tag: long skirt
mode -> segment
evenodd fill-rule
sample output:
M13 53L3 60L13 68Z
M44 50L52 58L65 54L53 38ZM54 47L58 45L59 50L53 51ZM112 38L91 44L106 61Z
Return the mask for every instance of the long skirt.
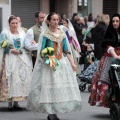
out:
M2 68L1 72L0 83L0 101L7 101L8 99L8 83L6 78L5 65L5 55L3 58L1 69Z
M56 71L55 71L48 65L43 62L41 62L38 60L37 60L33 71L33 75L31 84L30 91L28 98L28 103L27 108L32 111L45 113L52 114L63 113L75 111L81 109L81 98L76 77L76 73L74 72L73 71L69 61L68 61L67 57L65 57L63 56L59 61L59 65L56 69Z
M112 63L113 59L112 57L106 57L104 55L100 61L99 66L93 78L92 85L91 89L92 89L89 97L89 101L88 101L91 106L97 105L95 106L99 106L108 107L110 106L112 102L112 98L110 97L112 92L111 89L110 79L109 76L108 72L110 69L111 61Z
M8 78L6 77L5 62L5 57L4 57L2 65L2 78L0 80L0 101L25 101L28 95L29 91L30 83L31 83L32 67L27 66L18 56L18 58L15 65L15 69L12 73Z

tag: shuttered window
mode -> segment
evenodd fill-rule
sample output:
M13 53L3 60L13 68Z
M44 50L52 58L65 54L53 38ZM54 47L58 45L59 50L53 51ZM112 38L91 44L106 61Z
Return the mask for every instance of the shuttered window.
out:
M103 0L103 13L105 14L109 14L110 16L110 17L114 14L118 12L118 0Z
M40 10L40 0L11 0L11 11L12 15L16 15L20 16L20 17L22 21L22 26L28 28L29 28L35 24L36 23L34 15L35 17L35 12Z

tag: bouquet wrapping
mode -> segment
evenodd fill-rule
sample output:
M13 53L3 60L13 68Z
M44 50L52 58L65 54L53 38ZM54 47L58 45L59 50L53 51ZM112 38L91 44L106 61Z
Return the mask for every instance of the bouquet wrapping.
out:
M42 50L40 54L42 58L46 59L45 60L45 63L50 65L51 69L52 67L55 72L57 66L59 66L59 62L56 58L54 52L55 54L55 52L54 48L50 47L46 47L46 48Z

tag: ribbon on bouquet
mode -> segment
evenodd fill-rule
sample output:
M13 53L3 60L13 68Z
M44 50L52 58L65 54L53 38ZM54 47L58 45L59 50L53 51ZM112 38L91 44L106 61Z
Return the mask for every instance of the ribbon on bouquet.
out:
M45 62L46 64L50 64L50 67L52 67L56 68L56 66L59 66L59 62L56 58L55 55L51 56L47 55L49 57L45 59L47 60Z
M87 30L86 30L84 31L84 35L86 35L90 32Z

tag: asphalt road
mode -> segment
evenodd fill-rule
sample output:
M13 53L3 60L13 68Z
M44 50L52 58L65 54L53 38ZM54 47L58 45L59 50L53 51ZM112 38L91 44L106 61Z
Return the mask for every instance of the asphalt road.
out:
M88 102L89 93L87 90L83 92L81 92L82 102L82 109L79 111L78 111L71 113L64 114L60 114L57 116L61 119L59 120L111 120L109 112L109 109L107 108L98 107L94 106L94 107L89 105ZM20 105L25 108L24 109L23 111L17 111L11 112L7 110L7 103L5 102L1 102L0 105L0 120L47 120L47 114L38 113L34 113L30 111L28 111L25 109L26 105L26 102L21 102Z

